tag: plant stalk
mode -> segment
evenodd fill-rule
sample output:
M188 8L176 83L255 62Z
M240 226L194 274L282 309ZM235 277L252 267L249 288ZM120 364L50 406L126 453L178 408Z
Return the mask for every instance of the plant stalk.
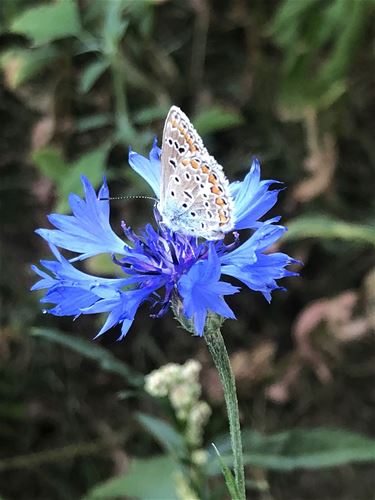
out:
M221 322L221 318L211 316L207 321L204 334L204 338L219 374L220 379L223 387L229 423L232 450L234 461L234 472L237 489L240 496L238 500L246 500L242 444L238 404L235 382L224 340L220 330Z
M117 130L119 136L118 139L122 142L129 145L134 141L135 135L134 129L130 121L126 97L126 85L123 65L122 56L118 53L111 58L111 67L115 104L115 115Z

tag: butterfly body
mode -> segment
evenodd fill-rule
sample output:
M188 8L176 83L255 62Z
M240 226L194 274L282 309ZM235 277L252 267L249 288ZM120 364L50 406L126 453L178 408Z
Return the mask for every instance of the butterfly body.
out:
M221 239L233 226L233 210L232 201L229 191L229 184L222 168L208 152L204 146L201 138L185 114L177 106L172 106L169 112L164 126L161 157L162 173L160 199L158 206L163 222L173 231L208 239Z

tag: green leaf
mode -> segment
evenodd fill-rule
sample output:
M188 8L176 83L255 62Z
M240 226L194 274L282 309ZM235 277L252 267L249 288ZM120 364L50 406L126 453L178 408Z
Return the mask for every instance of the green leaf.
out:
M4 53L1 57L1 66L8 75L7 82L13 89L28 81L55 62L59 55L59 51L54 46L46 46L25 50L11 50Z
M297 429L276 434L268 437L255 433L250 437L249 441L244 443L246 462L266 468L281 470L292 470L298 468L319 468L336 466L354 462L363 462L375 460L375 441L364 436L340 429L316 428L318 429Z
M102 74L106 71L109 66L109 60L97 60L88 65L83 71L79 83L79 92L83 94L91 90L95 83Z
M117 48L129 25L129 19L123 19L124 9L122 1L118 1L114 2L103 2L103 17L104 15L103 30L102 34L104 50L107 55L111 57L117 52Z
M242 498L238 491L236 484L235 479L231 471L222 458L220 453L216 446L212 443L212 445L214 449L218 459L228 490L232 499Z
M78 34L81 29L77 4L74 0L61 0L48 4L29 8L19 15L11 24L11 31L17 33L23 34L32 39L35 45L41 45L49 42L55 40Z
M193 122L199 134L203 135L226 129L235 127L241 125L244 121L242 116L238 112L226 110L220 106L214 106L209 109L200 113L194 117Z
M49 147L40 149L33 154L33 160L42 173L55 182L58 195L58 201L54 211L65 213L70 211L68 200L69 193L82 193L81 175L85 175L94 187L98 187L102 180L106 159L110 144L106 143L93 150L80 156L78 160L70 164L66 164L59 150Z
M55 148L51 147L47 147L35 151L32 155L32 159L37 168L47 177L57 183L61 181L66 174L66 170L67 168L64 159L63 159L61 151Z
M291 115L293 119L302 120L303 109L307 106L322 110L331 107L347 89L347 79L350 69L360 48L371 19L372 9L371 1L339 0L332 2L309 0L300 1L292 0L283 0L280 4L268 32L282 49L283 56L282 73L279 78L280 82L280 100L281 108L287 109L287 115Z
M268 32L269 35L273 35L277 43L282 47L289 47L294 43L299 34L299 22L306 14L310 15L314 8L316 9L317 0L305 0L302 2L297 2L294 0L284 0L280 5L270 26Z
M182 436L168 423L163 420L141 413L137 413L136 418L153 436L166 450L176 457L183 458L187 455L186 445Z
M148 459L133 459L130 465L129 471L125 475L111 479L95 487L85 496L83 500L113 499L126 497L135 497L142 500L177 500L180 498L177 494L173 478L177 471L177 467L174 461L169 457L159 456Z
M267 469L285 471L289 471L302 468L311 469L316 469L339 466L351 463L375 461L375 440L349 431L339 429L318 428L314 429L296 429L266 436L254 431L244 430L243 435L244 459L245 464ZM230 449L229 436L219 445L229 454L221 456L228 466L232 466L232 457L229 453ZM212 456L208 466L208 474L218 474L219 470L215 461Z
M110 352L96 344L94 341L89 341L66 334L54 329L40 328L34 328L31 329L31 334L70 349L93 361L97 362L102 369L108 372L116 374L120 376L128 382L132 387L143 387L144 383L143 376L129 367L123 362L115 358Z
M298 240L306 238L333 239L338 239L360 243L367 243L375 246L375 230L374 226L350 223L336 219L323 215L306 215L294 219L288 223L288 231L285 235L283 240Z
M99 128L109 125L113 125L113 116L110 114L106 114L97 114L91 115L81 118L77 122L77 130L80 132L85 132L92 129Z
M169 106L151 106L140 110L134 114L133 119L134 123L138 125L146 125L153 121L157 120L161 120L165 118L169 110Z
M101 146L85 154L81 155L79 159L71 164L65 171L65 175L61 180L57 186L59 198L58 205L54 208L58 212L67 212L70 210L68 202L68 195L71 193L82 193L81 175L85 175L94 187L98 187L102 180L107 154L108 154L109 144L102 144Z

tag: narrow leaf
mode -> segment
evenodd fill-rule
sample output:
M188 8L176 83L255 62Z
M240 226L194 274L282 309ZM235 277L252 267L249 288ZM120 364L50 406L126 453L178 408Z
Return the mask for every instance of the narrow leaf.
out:
M32 328L31 333L34 336L43 338L49 341L68 348L93 361L97 362L102 369L108 372L117 374L127 381L132 387L143 387L143 376L139 374L129 367L123 362L115 358L110 352L91 341L87 341L83 339L75 337L71 335L67 335L55 329L39 328Z
M105 72L109 65L109 62L106 60L97 60L88 65L84 70L81 76L79 83L79 93L86 93L91 90L91 89L102 74Z
M40 76L43 70L50 67L58 59L60 52L55 46L44 46L25 50L19 49L15 50L13 49L6 52L1 56L0 63L6 77L7 84L12 88L16 88L36 76Z
M153 435L153 436L161 445L164 449L173 455L181 458L185 457L187 453L185 443L183 438L170 424L163 420L141 413L137 413L136 418L145 428L149 432Z
M273 470L288 471L301 468L314 469L333 467L353 463L368 462L375 461L375 440L352 432L340 429L318 428L314 429L296 429L266 436L254 431L243 430L244 460L245 464ZM221 459L230 467L234 461L229 453L230 445L229 435L222 439L217 439L225 453ZM219 470L213 456L208 465L208 474L213 475L218 474Z
M199 133L203 135L226 129L235 127L241 125L244 121L242 116L236 111L227 110L219 106L215 106L207 110L202 112L194 117L193 122Z
M140 110L135 113L133 117L133 121L138 125L147 125L156 120L160 120L164 119L167 114L168 114L169 106L164 106L151 106Z
M113 124L113 117L111 114L107 114L101 113L103 114L96 114L83 117L77 120L77 130L80 132L85 132L92 129L99 128Z
M11 25L11 31L17 33L23 34L32 39L35 45L40 45L55 40L78 34L81 30L77 3L72 0L60 0L50 4L32 7L24 11L15 19Z
M221 468L227 487L232 499L237 499L241 498L236 485L234 477L231 471L222 458L219 451L213 442L212 445L216 453L218 461L219 461Z
M337 239L362 243L367 243L375 246L375 229L373 226L350 223L336 219L323 215L309 215L296 218L288 223L288 231L283 238L286 240L297 240L306 238Z
M88 152L88 153L81 155L77 161L72 163L66 168L64 177L61 180L57 185L59 197L59 201L55 209L56 212L68 212L70 209L68 203L68 197L70 193L82 193L81 175L85 175L94 187L98 187L102 181L109 144L107 143L101 145L97 148Z
M177 494L173 478L177 471L175 462L170 457L161 456L148 459L133 459L130 466L129 471L125 475L113 478L95 487L85 496L83 500L113 499L127 497L135 497L141 500L177 500L180 498Z
M39 169L41 173L55 182L58 183L63 179L66 174L67 167L61 153L58 149L51 147L46 147L33 152L32 159L34 163Z

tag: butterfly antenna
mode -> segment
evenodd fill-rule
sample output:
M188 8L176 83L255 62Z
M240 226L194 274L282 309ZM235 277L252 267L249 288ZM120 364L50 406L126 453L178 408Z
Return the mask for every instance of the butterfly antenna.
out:
M148 199L158 202L158 201L156 198L147 196L139 195L129 195L127 196L109 197L103 198L103 197L98 199L101 201L118 200L131 199Z

